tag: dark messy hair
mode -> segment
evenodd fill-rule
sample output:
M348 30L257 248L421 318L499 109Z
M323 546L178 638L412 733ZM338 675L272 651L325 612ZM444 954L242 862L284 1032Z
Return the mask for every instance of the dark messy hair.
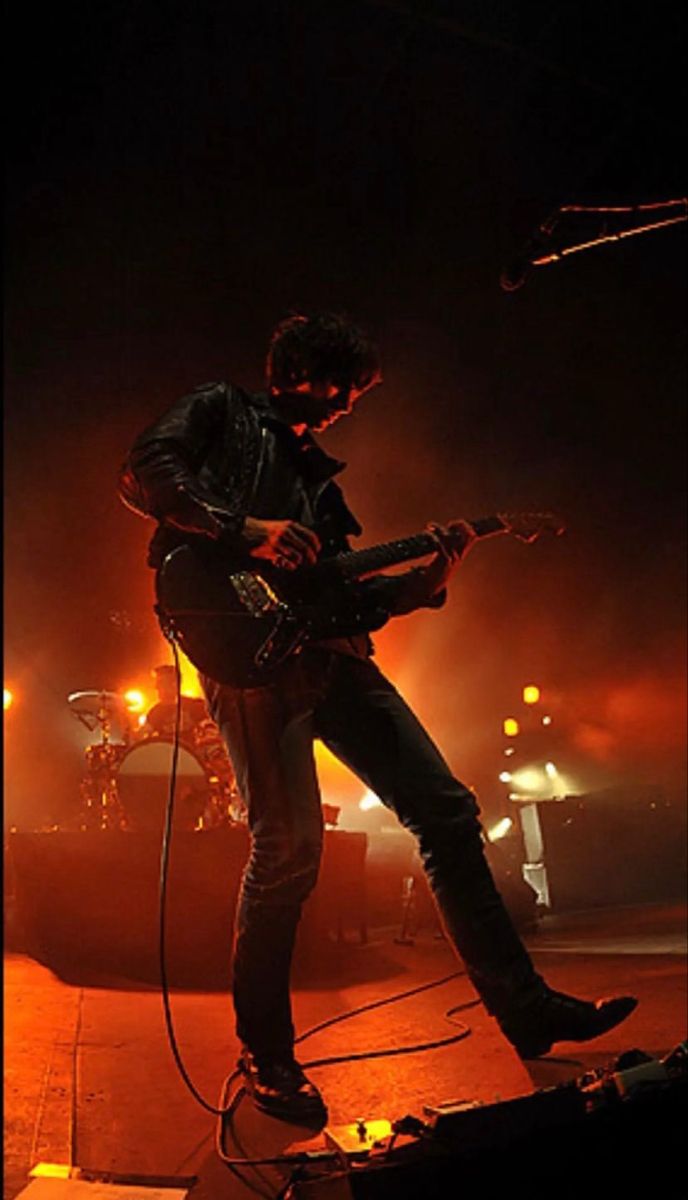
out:
M306 380L313 382L329 379L338 386L364 388L374 382L380 373L378 353L371 339L344 315L330 312L305 315L294 311L278 324L271 336L266 366L268 383L279 388L288 388Z

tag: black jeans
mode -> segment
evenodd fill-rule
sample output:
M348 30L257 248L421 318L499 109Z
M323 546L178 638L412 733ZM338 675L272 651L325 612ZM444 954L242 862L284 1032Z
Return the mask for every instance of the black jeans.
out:
M224 687L206 678L202 680L211 712L225 740L248 812L253 847L243 877L237 914L233 974L233 987L238 1036L259 1060L291 1054L294 1039L289 990L291 960L302 904L316 883L323 839L322 809L313 755L313 739L318 736L380 799L418 839L421 857L446 929L488 1011L502 1019L544 987L506 911L484 857L478 806L473 794L452 775L441 754L399 693L371 661L313 647L286 663L275 685L241 690Z

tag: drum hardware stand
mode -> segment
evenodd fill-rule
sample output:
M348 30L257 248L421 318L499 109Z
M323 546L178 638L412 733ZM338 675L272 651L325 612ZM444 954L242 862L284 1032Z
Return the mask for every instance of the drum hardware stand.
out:
M407 875L402 878L402 918L400 932L394 939L396 944L405 945L414 945L414 939L411 932L416 933L416 885L413 875Z
M97 828L104 831L121 830L126 826L119 799L115 775L115 770L122 753L120 747L111 742L112 717L123 704L120 697L108 691L71 693L67 698L71 711L92 734L99 727L102 739L86 748L86 772L80 787L81 796L85 811L81 826L82 830Z
M418 877L413 874L402 877L402 897L401 902L402 910L400 931L394 938L395 943L401 945L414 945L416 936L422 923L419 918L418 905ZM444 940L446 935L436 914L432 922L432 935L435 940Z

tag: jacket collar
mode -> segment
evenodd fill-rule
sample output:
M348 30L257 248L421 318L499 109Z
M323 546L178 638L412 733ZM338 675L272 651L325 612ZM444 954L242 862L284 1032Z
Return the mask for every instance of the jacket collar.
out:
M309 430L298 436L289 424L282 419L271 403L267 393L256 393L251 398L261 424L273 429L280 437L284 438L299 458L299 463L302 474L310 482L318 483L327 481L344 470L347 464L326 453L315 440Z

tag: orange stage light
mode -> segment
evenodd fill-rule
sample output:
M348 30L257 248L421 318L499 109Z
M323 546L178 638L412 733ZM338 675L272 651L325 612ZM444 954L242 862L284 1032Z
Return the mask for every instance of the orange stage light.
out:
M536 704L540 699L540 689L534 684L524 686L522 695L524 703L529 704L527 705Z
M14 700L13 694L8 688L4 688L4 710L7 710L12 704Z
M146 698L143 693L137 689L129 689L124 694L125 702L128 710L133 713L141 713L147 706Z
M520 727L518 721L510 716L503 721L503 731L505 735L510 737L517 736L520 731Z
M358 779L321 741L316 739L314 746L314 753L317 775L324 798L329 802L340 804L346 801L356 805L361 795L361 785Z
M364 812L377 807L381 806L382 802L379 797L369 790L367 790L361 798L359 802L359 809Z
M321 741L316 740L314 744L314 756L320 777L327 777L329 782L338 776L349 778L350 772L344 765Z
M198 676L197 670L180 649L179 654L181 678L181 691L183 695L204 698L204 694Z

